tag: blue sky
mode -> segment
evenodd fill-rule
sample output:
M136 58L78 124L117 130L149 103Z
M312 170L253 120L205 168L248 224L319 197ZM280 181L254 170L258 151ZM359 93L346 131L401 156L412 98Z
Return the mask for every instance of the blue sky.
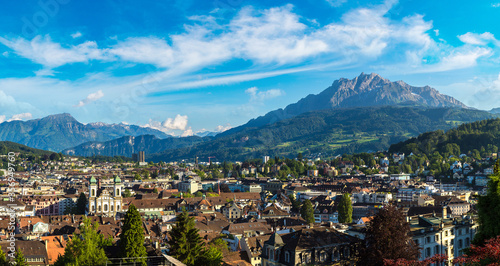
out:
M402 80L414 86L428 85L473 107L485 110L500 106L500 48L498 19L500 11L500 1L419 1L415 0L357 1L346 0L258 1L232 0L160 0L124 1L28 0L4 2L0 12L0 121L39 118L51 114L68 112L81 122L127 123L153 127L174 135L189 135L202 130L218 131L242 124L253 118L296 101L312 93L319 93L340 77L353 78L361 73L377 73L393 81Z

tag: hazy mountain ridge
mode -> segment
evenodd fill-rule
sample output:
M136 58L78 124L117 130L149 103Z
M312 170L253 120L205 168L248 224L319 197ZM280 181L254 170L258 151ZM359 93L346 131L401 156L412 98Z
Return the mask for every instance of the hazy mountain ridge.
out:
M85 124L79 122L68 113L52 115L43 118L25 121L15 121L5 122L0 124L0 140L5 141L10 141L36 148L45 150L58 151L75 146L82 143L90 141L105 141L128 135L134 136L148 134L152 134L164 139L170 136L158 130L133 125L111 124L103 124L99 123Z
M112 140L103 142L97 142L93 141L84 143L72 148L66 149L63 152L64 154L86 156L100 155L111 156L124 156L131 157L132 154L141 151L145 151L147 155L164 151L165 150L186 147L202 142L211 140L211 137L204 137L204 138L196 136L184 137L172 137L164 139L160 139L152 135L143 135L139 136L127 136Z

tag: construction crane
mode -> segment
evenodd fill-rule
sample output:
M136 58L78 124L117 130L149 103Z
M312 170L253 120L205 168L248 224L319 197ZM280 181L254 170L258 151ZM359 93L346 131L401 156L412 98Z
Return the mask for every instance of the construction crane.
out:
M211 159L213 158L217 158L214 156L210 156L208 157L209 161L209 164L211 164Z

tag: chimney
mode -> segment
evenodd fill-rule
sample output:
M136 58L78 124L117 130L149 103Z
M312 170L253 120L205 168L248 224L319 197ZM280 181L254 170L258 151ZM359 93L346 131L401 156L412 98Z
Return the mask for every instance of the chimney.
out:
M447 217L447 206L443 206L442 213L442 219L446 219Z

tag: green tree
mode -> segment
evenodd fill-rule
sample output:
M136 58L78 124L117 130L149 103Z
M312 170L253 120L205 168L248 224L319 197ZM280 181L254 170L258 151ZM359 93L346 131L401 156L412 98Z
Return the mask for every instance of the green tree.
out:
M144 245L145 238L142 223L142 219L136 207L131 203L125 216L122 228L122 232L120 235L120 249L122 258L139 258L134 260L125 260L129 262L132 261L138 262L142 262L142 265L146 266L146 260L147 254L146 249Z
M221 250L220 250L215 246L209 245L209 247L204 250L201 255L197 258L197 262L196 263L197 265L216 266L220 266L222 262L223 256Z
M202 197L203 195L204 194L200 191L198 191L193 195L196 197Z
M104 251L104 248L112 245L112 240L109 238L104 238L103 234L98 233L98 223L92 223L89 218L84 218L83 223L79 228L80 230L80 235L73 235L72 239L66 244L64 255L59 257L53 266L82 266L101 265L105 265L108 259Z
M15 265L18 266L29 266L29 265L26 261L26 259L23 254L21 250L19 248L16 252L15 259Z
M77 201L76 212L76 214L82 215L86 213L87 199L84 193L82 192L79 197Z
M353 211L351 199L349 193L344 193L346 194L343 194L338 206L338 219L340 223L352 223L352 213Z
M410 226L403 213L394 206L390 205L380 209L371 221L367 228L365 236L365 244L361 247L359 265L370 265L379 266L384 265L384 260L396 260L400 259L409 260L414 260L418 259L419 252L418 247L413 241L410 235Z
M185 210L177 216L175 224L170 232L170 238L168 242L171 248L170 253L173 257L188 265L194 265L203 250L203 243L194 222L194 218L190 217Z
M137 173L134 174L134 179L137 180L142 180L142 177Z
M10 265L9 261L8 261L6 256L2 249L0 247L0 266L8 266Z
M122 192L123 196L124 197L131 197L132 195L129 189L125 189L123 193Z
M204 250L200 256L198 258L196 264L199 265L220 266L222 262L223 256L223 252L229 250L228 245L228 243L221 238L219 237L214 239L213 239Z
M307 223L314 223L315 219L314 218L314 213L313 206L310 200L308 199L306 199L303 203L300 210L301 216L302 218L306 220Z
M500 235L500 223L497 222L500 220L500 160L497 160L494 166L494 175L489 176L488 189L487 194L478 198L478 202L477 207L478 207L479 223L479 229L474 239L474 243L477 245L483 245L485 240L496 237L496 236Z

